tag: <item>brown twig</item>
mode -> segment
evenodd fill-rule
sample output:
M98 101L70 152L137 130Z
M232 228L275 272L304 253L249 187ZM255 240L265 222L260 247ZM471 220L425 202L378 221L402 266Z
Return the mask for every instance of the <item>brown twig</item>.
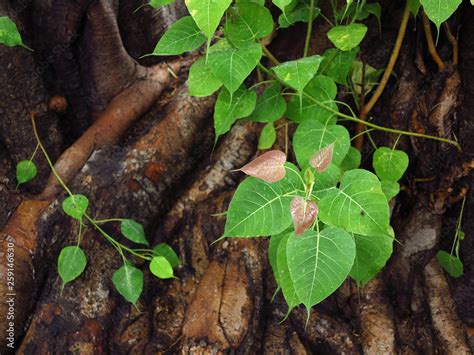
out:
M446 32L447 37L453 48L453 65L457 65L459 61L459 47L457 38L453 35L447 22L444 22L443 24Z
M426 39L427 40L428 50L433 59L437 65L439 70L442 71L447 67L437 52L433 37L429 20L425 13L423 13L422 16L423 25Z
M399 54L406 31L407 25L409 19L410 11L407 1L403 14L402 19L396 41L386 68L379 84L373 95L367 104L361 105L361 110L359 116L361 120L365 121L369 113L377 102L384 90L392 73ZM364 135L359 135L355 141L355 147L360 150L363 144ZM366 128L362 122L357 124L356 134L360 133Z

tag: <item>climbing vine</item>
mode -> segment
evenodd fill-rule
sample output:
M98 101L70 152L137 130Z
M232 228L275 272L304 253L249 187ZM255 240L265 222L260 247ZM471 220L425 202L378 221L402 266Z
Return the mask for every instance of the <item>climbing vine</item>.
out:
M293 123L296 128L291 142L295 161L288 161L289 151L268 150L239 170L247 176L239 185L229 205L223 237L270 237L269 258L275 278L290 310L302 303L308 310L329 296L349 277L362 286L376 276L390 258L395 237L390 221L389 203L400 191L399 182L409 165L408 154L394 147L377 147L372 160L373 172L360 168L361 152L351 145L351 136L342 121L356 122L363 128L353 139L359 138L374 130L435 140L459 147L458 143L445 138L384 127L366 121L366 116L377 100L391 74L403 36L409 14L417 16L420 11L435 24L438 34L441 26L454 12L462 0L408 0L401 24L399 35L389 64L385 70L373 68L358 59L359 46L366 36L367 27L362 21L374 15L380 26L382 11L379 3L362 0L328 0L333 13L323 13L315 0L272 0L280 13L275 20L265 0L184 0L190 15L177 20L160 39L151 55L164 56L181 54L201 48L206 53L191 66L187 82L190 96L203 97L218 93L214 111L214 123L216 142L240 119L265 123L259 142L259 150L271 149L277 139L276 131ZM58 271L64 285L76 279L85 269L87 257L80 247L83 228L94 228L116 249L123 259L123 266L113 274L113 282L118 292L130 302L136 304L142 290L143 272L133 265L127 255L150 261L150 271L159 278L173 278L173 268L179 264L179 259L169 246L161 244L150 250L142 225L132 220L119 218L96 220L87 213L89 202L86 196L75 194L67 187L56 172L37 134L33 117L32 122L38 145L31 159L20 162L17 167L17 184L24 184L36 176L36 168L32 160L38 150L42 151L57 179L68 195L62 203L63 211L77 221L78 231L77 244L65 247L58 257ZM299 59L281 63L267 47L276 31L300 22L307 23L304 49ZM310 55L313 20L319 16L330 26L327 37L334 46L321 55ZM24 46L14 23L6 17L0 17L0 44ZM361 114L339 112L341 103L336 100L339 87L348 87ZM143 244L145 249L130 248L109 234L100 226L105 223L119 223L122 236L135 244ZM146 5L156 8L170 4L174 0L152 1ZM456 253L463 236L459 224L453 248ZM446 257L438 253L438 260L446 266ZM376 88L367 106L363 101ZM427 41L433 40L427 30ZM458 268L450 274L459 274Z

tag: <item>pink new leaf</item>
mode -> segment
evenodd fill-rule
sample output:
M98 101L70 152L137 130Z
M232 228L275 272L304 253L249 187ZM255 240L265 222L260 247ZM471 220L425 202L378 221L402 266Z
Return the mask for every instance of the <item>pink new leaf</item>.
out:
M316 152L313 156L309 161L310 165L316 169L318 173L321 173L327 169L331 162L333 158L334 148L334 143L333 143Z
M269 183L277 182L285 177L286 171L284 165L286 161L286 155L282 152L277 150L273 150L265 153L255 159L251 162L242 167L240 170L248 175L261 179Z
M311 227L316 218L318 213L318 209L316 204L314 201L306 200L301 197L296 197L291 201L290 208L292 217L296 236L302 234Z

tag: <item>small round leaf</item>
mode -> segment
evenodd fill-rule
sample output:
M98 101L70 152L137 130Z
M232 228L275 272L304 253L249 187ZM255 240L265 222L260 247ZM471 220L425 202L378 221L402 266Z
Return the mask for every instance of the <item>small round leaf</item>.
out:
M85 196L80 194L76 194L66 198L62 203L62 207L65 213L74 219L81 220L85 213L88 207L89 203L88 198Z
M142 271L131 265L125 265L120 268L113 274L112 281L117 291L130 303L135 304L139 298L142 292L143 286L143 275Z
M152 259L152 260L149 267L151 272L156 276L161 279L166 279L175 277L174 276L173 269L170 263L165 257L161 256L157 256Z
M35 164L30 160L22 160L17 164L16 169L16 176L17 182L18 184L22 184L27 182L31 180L35 177L37 173L37 169Z
M153 248L153 252L154 256L161 256L166 258L173 268L177 267L181 263L179 258L175 252L172 248L172 247L165 243L160 243Z
M62 249L58 258L58 271L64 285L67 283L72 281L82 274L86 266L87 262L86 256L80 247L76 246L67 246Z
M149 244L145 236L144 228L141 224L134 221L130 219L125 219L121 221L120 229L123 235L128 239L136 243L140 244L149 245Z

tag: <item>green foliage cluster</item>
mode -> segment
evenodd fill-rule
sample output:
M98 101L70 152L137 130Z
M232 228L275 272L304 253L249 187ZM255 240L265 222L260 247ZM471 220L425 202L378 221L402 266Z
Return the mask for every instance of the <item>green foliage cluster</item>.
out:
M340 119L359 121L356 116L341 113L336 98L339 85L346 86L353 94L357 105L361 94L367 95L377 83L381 71L371 67L357 59L360 45L367 33L367 27L362 21L374 15L380 25L382 13L379 3L362 0L330 1L333 14L322 14L316 0L271 0L280 11L276 23L264 0L184 0L190 15L177 20L160 39L151 55L179 55L206 45L206 54L191 66L187 83L190 95L199 97L211 95L218 91L214 114L216 141L239 119L265 123L259 142L259 149L271 149L276 139L276 131L286 124L275 126L276 121L285 116L296 128L292 143L296 165L286 161L286 153L270 150L240 170L249 175L238 187L228 209L224 237L251 237L270 236L269 257L275 278L291 310L302 303L309 310L330 295L349 277L363 286L378 273L390 257L395 236L390 225L389 201L397 195L400 189L399 182L408 166L409 160L407 154L392 147L378 147L373 156L374 173L360 168L361 153L351 146L351 139ZM112 281L119 293L131 303L136 303L143 287L143 273L125 257L125 253L150 261L150 272L160 278L173 278L173 268L179 264L179 259L169 246L161 244L152 249L131 249L111 237L100 227L100 223L119 222L122 235L132 242L148 246L143 227L135 221L127 219L94 220L87 215L88 201L86 196L73 194L64 186L69 195L63 202L63 211L79 222L78 245L63 248L58 260L58 270L64 284L73 281L86 269L87 257L79 247L84 219L104 236L123 257L124 265L114 273ZM265 47L275 30L289 27L299 22L306 22L308 27L304 51L300 59L279 63ZM415 17L421 6L437 27L451 16L462 0L406 0ZM326 36L334 46L321 55L308 56L313 20L319 16L331 26ZM8 45L22 45L16 26L7 18L0 18L0 43ZM19 163L17 170L18 184L25 183L37 174L32 159ZM437 259L453 276L462 273L452 255L447 256L440 252ZM250 86L249 75L256 70L267 79ZM156 8L170 4L174 0L151 0L147 5ZM398 134L418 135L365 123L370 127ZM274 64L270 69L261 63L265 56ZM457 233L456 240L461 240L461 233ZM446 142L443 138L428 137Z

